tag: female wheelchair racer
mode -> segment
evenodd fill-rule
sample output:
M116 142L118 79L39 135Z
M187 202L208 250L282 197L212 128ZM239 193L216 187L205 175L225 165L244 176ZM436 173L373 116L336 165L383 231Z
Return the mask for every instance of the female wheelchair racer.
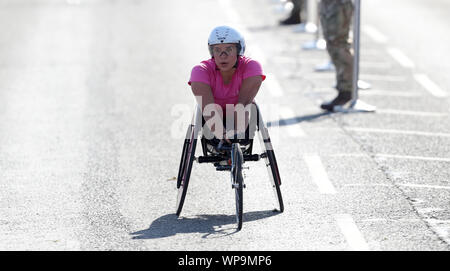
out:
M242 226L243 206L243 190L245 186L242 174L243 163L250 161L257 161L263 158L269 173L269 177L277 200L277 209L283 213L284 207L280 189L281 181L275 156L267 129L264 124L259 108L254 99L265 76L262 71L261 65L255 60L244 56L245 48L245 41L238 31L228 26L220 26L213 29L208 40L208 47L212 58L203 62L192 69L191 78L188 82L197 101L195 114L188 128L182 151L177 181L178 196L176 215L180 215L186 195L194 159L199 163L213 163L217 171L231 171L232 188L235 189L236 201L236 217L239 230ZM263 153L259 154L253 154L253 136L257 130L260 137ZM195 157L195 150L200 131L203 156Z

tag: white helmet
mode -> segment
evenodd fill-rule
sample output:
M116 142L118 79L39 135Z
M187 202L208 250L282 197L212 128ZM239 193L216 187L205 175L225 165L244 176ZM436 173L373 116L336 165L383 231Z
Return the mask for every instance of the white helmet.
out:
M228 26L219 26L215 28L214 28L211 33L208 40L208 46L211 56L213 55L212 49L212 45L224 43L234 43L238 44L239 55L243 55L245 51L245 41L242 35L236 30Z

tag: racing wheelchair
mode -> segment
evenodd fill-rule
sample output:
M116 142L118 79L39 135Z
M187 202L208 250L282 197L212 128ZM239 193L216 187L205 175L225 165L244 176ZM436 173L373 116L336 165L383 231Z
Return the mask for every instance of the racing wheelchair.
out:
M279 171L272 145L267 128L264 123L258 105L253 102L250 116L249 127L253 132L246 130L246 139L232 139L230 144L222 144L218 139L205 136L209 129L204 125L204 121L200 107L196 105L195 113L189 126L184 141L178 173L177 182L177 188L176 215L180 216L186 196L192 169L194 162L203 163L213 163L217 171L229 171L231 175L231 187L235 190L236 212L236 221L238 230L242 229L243 217L243 191L245 187L242 171L244 162L256 161L263 160L267 168L270 182L275 196L277 211L284 212L284 206L280 188L281 182ZM261 145L262 154L253 154L253 136L257 131ZM202 156L195 157L196 146L200 131L202 131L200 140L203 152Z

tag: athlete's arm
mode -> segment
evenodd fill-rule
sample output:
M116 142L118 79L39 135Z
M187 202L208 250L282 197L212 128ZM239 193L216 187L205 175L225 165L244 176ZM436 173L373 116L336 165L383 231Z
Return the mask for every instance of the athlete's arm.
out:
M238 104L242 104L244 107L252 103L258 92L260 88L262 81L262 77L258 75L259 76L255 76L249 77L243 80L240 91L238 100ZM249 117L248 112L245 112L245 116L238 116L238 112L236 112L234 117L235 121L235 128L237 133L240 134L244 133L248 126L249 121ZM244 125L236 123L241 120L244 119Z
M247 78L243 80L240 91L238 101L239 104L243 104L245 106L253 102L253 101L257 94L262 83L262 77L258 75L256 76L252 76Z
M224 130L223 124L221 112L222 112L221 107L215 103L211 88L208 84L200 82L191 82L191 88L199 106L201 106L202 113L204 114L203 116L207 124L209 124L208 120L214 117L220 118L213 122L215 124L214 127L208 127L214 134L218 139L222 139ZM208 110L204 109L209 105ZM214 114L210 112L214 109ZM213 105L213 108L209 107Z

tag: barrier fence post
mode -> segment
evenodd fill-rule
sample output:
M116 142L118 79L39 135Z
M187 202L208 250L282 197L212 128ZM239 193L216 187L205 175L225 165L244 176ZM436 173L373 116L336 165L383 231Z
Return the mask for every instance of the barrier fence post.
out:
M353 70L353 99L351 103L350 108L356 111L367 112L372 112L376 111L376 107L363 102L359 99L358 94L359 86L358 88L359 74L360 50L360 32L361 0L354 0L354 7L353 30L353 51L354 55Z

